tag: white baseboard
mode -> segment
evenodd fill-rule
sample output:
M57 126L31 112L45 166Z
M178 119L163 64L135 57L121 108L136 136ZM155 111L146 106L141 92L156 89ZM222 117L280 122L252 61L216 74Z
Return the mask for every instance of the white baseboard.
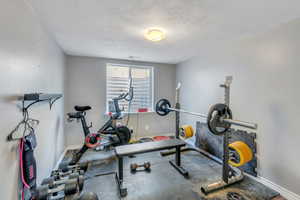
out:
M300 195L296 195L298 194L292 192L285 188L276 184L265 178L260 176L256 177L250 176L252 175L246 175L261 183L265 185L278 192L282 196L288 200L300 200Z

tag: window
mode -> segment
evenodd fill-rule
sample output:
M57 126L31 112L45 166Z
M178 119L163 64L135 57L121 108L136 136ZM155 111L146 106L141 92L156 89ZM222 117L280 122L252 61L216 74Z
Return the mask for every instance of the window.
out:
M136 66L116 64L107 64L107 79L106 83L107 91L106 100L107 110L109 110L109 102L111 102L112 98L119 96L119 95L128 91L129 86L130 76L132 78L133 98L130 106L125 100L119 101L119 105L122 110L123 107L125 112L138 112L139 109L148 109L148 111L153 111L153 67L140 66Z

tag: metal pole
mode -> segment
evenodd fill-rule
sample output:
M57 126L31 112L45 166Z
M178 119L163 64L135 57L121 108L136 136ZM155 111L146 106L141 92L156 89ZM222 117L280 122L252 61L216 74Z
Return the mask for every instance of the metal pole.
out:
M176 115L175 118L176 121L174 122L176 123L175 125L176 131L175 129L176 133L176 139L179 139L180 131L180 112L178 111L176 111L175 114ZM178 103L175 104L176 108L180 109L180 104Z
M177 112L186 113L192 115L198 116L203 118L207 118L207 115L202 114L200 113L192 112L180 109L179 109L175 106L177 108L168 108L169 110Z
M230 119L221 119L221 121L227 122L227 123L239 126L248 128L253 129L257 129L257 124L243 121L236 120ZM177 113L179 112L184 113L185 113L196 116L201 117L207 119L207 115L199 113L193 112L188 111L184 110L178 108L176 104L176 108L168 108L169 110L174 111Z
M253 123L251 123L243 121L228 119L223 119L223 121L233 125L236 125L252 129L257 129L257 124ZM222 122L222 119L221 120Z
M230 169L228 161L229 161L229 146L228 148L229 142L229 131L226 131L224 135L223 136L223 159L222 174L222 178L225 183L228 184L229 175L229 171ZM227 76L224 84L219 86L224 87L224 100L225 104L229 107L230 101L230 86L232 82L232 76ZM229 123L227 120L226 123Z
M175 100L175 107L176 109L175 116L176 114L175 119L175 126L176 136L175 134L176 139L179 139L180 131L180 111L179 113L180 107L180 103L179 103L181 83L178 83L178 85L176 89Z
M175 114L176 115L175 118L175 126L176 136L175 134L176 139L180 139L180 112L176 111ZM175 108L178 110L180 110L180 104L179 100L180 90L181 84L179 83L176 89L175 104ZM181 154L180 150L180 147L176 147L175 159L175 163L178 167L179 166L181 165L180 152Z

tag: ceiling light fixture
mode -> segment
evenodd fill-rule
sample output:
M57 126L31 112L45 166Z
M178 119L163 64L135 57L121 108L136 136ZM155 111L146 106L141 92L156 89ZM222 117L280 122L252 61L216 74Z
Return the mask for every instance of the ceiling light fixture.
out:
M145 38L151 41L156 42L163 40L166 37L165 32L160 29L156 28L151 28L153 29L148 29L145 33Z

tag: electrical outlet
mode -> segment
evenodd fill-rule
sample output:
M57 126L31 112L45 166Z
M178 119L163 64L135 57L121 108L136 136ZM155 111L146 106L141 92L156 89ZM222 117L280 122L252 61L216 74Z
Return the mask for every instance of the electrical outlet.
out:
M148 126L150 125L146 125L145 128L146 131L148 131L150 127Z

